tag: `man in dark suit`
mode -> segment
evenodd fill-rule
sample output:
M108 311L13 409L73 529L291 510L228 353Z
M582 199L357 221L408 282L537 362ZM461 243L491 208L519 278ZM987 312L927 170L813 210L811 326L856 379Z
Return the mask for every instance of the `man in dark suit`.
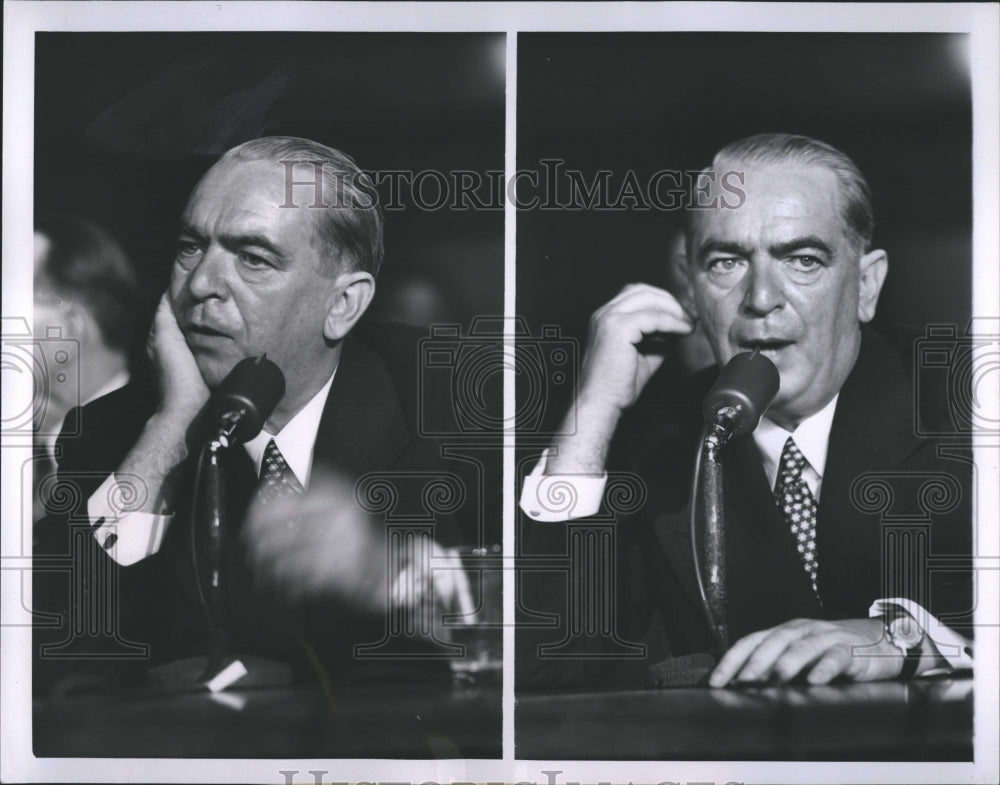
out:
M928 613L927 608L954 623L972 609L969 572L921 573L907 582L893 573L893 539L879 517L931 523L925 496L906 482L941 482L949 501L935 508L927 546L934 555L970 556L968 464L939 457L935 445L913 435L912 394L901 366L883 339L869 329L888 266L886 252L871 247L873 220L868 185L849 157L822 142L784 134L766 134L734 142L718 153L710 170L716 179L691 213L687 234L688 274L695 308L686 310L671 293L646 285L630 285L594 314L573 417L525 484L521 505L530 518L545 521L588 516L598 511L608 468L638 472L649 496L642 512L619 521L618 633L633 640L660 627L674 656L713 648L691 560L686 481L700 416L698 405L718 371L698 377L689 391L689 410L652 413L641 396L664 356L644 349L644 338L655 333L687 334L700 324L721 367L739 352L758 350L775 364L780 376L780 390L754 434L734 440L724 449L728 621L733 643L711 674L711 685L799 678L821 684L840 677L865 680L922 674L971 664L971 643ZM547 514L548 487L570 481L576 487L576 509ZM863 488L879 474L898 498L877 510ZM735 174L743 197L737 201L719 183ZM587 666L564 666L560 677L587 679Z
M55 470L55 442L64 425L75 431L75 423L66 423L66 415L74 407L90 402L129 383L129 354L136 335L134 314L138 289L137 276L124 250L106 230L91 221L67 214L37 217L34 237L35 271L33 299L34 335L43 339L55 335L61 340L37 342L36 351L42 354L47 394L44 406L38 407L34 423L36 455L33 521L45 515L37 493ZM77 350L60 357L67 341L72 342Z
M47 521L47 543L35 555L75 553L83 586L68 594L75 607L59 609L67 587L42 571L36 575L36 608L61 610L75 619L97 611L113 630L111 653L126 662L145 646L153 664L209 653L220 618L206 613L204 571L209 545L191 521L198 447L205 439L204 407L214 389L241 359L265 354L282 369L287 389L258 437L224 454L226 511L231 530L223 558L227 598L224 626L229 650L290 664L296 676L325 682L355 680L370 662L357 662L355 647L378 643L386 634L386 609L400 569L421 570L401 552L402 566L389 567L384 530L355 504L355 482L369 473L396 473L401 478L439 474L447 481L464 482L443 459L436 443L420 438L415 406L416 336L383 325L355 329L372 299L383 255L381 219L370 184L348 156L310 140L273 136L248 142L227 152L197 184L184 210L170 287L160 301L148 341L155 381L131 384L82 411L83 436L63 442L62 476L77 487L78 503ZM453 610L468 610L468 590L458 570L409 592L410 603L424 590ZM452 556L444 547L474 536L439 519L424 544L443 560ZM87 655L88 641L50 641L49 652ZM403 507L422 491L396 488ZM94 605L96 595L113 597L108 607ZM43 650L37 676L52 664ZM142 655L135 671L149 664Z

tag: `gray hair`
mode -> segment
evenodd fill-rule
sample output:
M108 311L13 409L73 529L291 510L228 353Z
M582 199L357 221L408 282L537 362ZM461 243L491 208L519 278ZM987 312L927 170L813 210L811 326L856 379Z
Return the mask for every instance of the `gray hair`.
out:
M765 164L792 163L822 167L832 172L837 178L844 201L843 219L854 243L863 252L870 251L874 229L874 214L872 206L872 192L863 174L846 154L829 144L806 136L780 133L763 133L738 140L726 145L716 153L710 168L717 172L730 171L746 164ZM697 211L689 210L687 216L689 237Z
M296 164L311 164L319 167L322 179L320 186L326 208L320 212L320 232L326 244L340 262L346 257L353 267L377 277L384 259L383 223L375 190L370 178L357 165L351 157L340 151L309 139L295 137L273 136L251 140L227 151L219 160L256 161L271 161L285 165L287 174L292 175ZM328 197L336 194L332 206Z

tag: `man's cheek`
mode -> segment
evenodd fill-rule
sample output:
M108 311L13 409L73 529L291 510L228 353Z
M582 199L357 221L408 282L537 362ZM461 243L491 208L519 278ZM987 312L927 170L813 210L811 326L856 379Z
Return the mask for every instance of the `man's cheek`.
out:
M716 354L726 360L731 356L732 351L729 345L728 336L730 323L714 304L702 302L699 306L699 314L703 328Z
M180 313L185 306L184 292L185 288L186 274L175 267L171 276L171 280L168 289L168 298L175 314Z

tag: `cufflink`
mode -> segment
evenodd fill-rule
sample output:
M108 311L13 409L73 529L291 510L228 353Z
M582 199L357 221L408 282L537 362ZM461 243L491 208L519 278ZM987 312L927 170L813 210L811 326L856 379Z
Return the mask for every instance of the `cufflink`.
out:
M110 532L105 538L101 546L106 550L110 550L116 543L118 538L116 532Z

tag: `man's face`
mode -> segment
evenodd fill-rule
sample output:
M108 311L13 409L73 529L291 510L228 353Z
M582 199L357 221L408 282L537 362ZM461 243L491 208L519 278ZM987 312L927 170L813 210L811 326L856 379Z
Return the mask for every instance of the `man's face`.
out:
M33 334L36 339L32 349L38 364L47 377L47 386L38 392L46 395L46 405L37 408L35 426L37 431L50 432L57 427L69 408L80 404L80 356L86 349L80 329L82 306L59 297L45 272L45 267L51 248L51 242L45 234L36 231L34 235L34 271ZM63 352L67 346L71 351Z
M323 360L331 355L324 334L324 321L336 291L335 263L324 258L325 248L309 209L304 206L281 208L285 198L282 166L263 161L223 161L211 169L195 188L184 211L169 293L177 319L207 385L215 387L240 359L265 353L284 371L288 392L312 386L332 370Z
M775 363L780 375L780 391L767 414L786 428L821 409L838 392L854 364L860 341L860 322L871 320L885 269L885 256L878 250L862 257L847 233L836 176L826 168L787 164L747 167L745 185L746 201L740 208L708 210L698 216L692 238L691 275L697 309L718 362L723 365L736 354L757 348Z

